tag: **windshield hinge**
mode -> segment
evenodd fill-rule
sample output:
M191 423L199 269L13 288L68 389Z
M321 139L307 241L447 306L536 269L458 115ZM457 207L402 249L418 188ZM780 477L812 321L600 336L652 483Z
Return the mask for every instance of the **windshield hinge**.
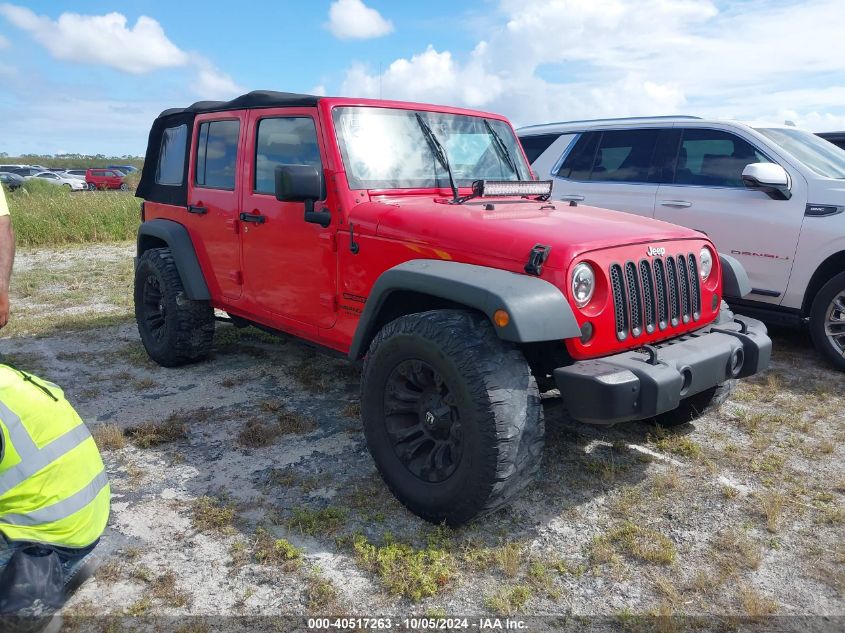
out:
M531 250L529 254L528 260L524 267L525 273L536 276L540 276L542 272L543 266L548 257L552 247L546 245L536 244Z

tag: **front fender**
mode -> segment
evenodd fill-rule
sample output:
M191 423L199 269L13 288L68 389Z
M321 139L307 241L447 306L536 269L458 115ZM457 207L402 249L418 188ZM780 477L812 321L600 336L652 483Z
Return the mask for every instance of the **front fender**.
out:
M539 278L488 267L441 260L410 260L387 270L379 276L371 290L354 336L349 354L354 359L362 357L374 336L379 313L393 291L410 291L443 299L478 310L492 320L493 313L500 309L507 311L511 318L507 326L494 328L501 339L521 343L561 340L580 336L581 332L567 299L556 286Z
M746 270L739 261L730 256L719 253L722 272L722 288L723 296L731 298L741 298L751 293L752 289Z

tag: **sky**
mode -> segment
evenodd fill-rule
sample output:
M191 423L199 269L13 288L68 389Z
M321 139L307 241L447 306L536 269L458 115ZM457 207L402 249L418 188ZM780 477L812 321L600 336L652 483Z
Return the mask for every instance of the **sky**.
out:
M679 114L776 122L788 120L813 131L845 130L845 2L838 0L430 0L419 2L376 0L130 1L55 0L5 3L0 0L0 152L23 153L143 154L150 124L159 111L205 99L227 99L254 89L433 102L504 113L516 126L574 119Z

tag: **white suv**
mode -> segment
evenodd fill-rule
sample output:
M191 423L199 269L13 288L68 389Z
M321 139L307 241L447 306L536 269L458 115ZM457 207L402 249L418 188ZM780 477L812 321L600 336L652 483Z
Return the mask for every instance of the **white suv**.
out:
M845 151L807 131L788 126L748 124L691 117L658 117L556 123L521 128L517 133L539 179L552 178L554 199L638 214L693 228L707 234L720 250L742 261L754 290L743 299L726 297L729 302L742 307L742 312L773 323L794 324L808 323L815 345L842 371L845 367Z

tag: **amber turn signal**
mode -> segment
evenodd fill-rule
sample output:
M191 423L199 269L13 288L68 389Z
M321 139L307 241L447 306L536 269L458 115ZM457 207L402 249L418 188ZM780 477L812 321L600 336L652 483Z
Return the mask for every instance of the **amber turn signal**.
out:
M493 315L493 320L496 325L501 328L505 327L509 324L510 320L510 315L504 310L500 309L495 311Z

